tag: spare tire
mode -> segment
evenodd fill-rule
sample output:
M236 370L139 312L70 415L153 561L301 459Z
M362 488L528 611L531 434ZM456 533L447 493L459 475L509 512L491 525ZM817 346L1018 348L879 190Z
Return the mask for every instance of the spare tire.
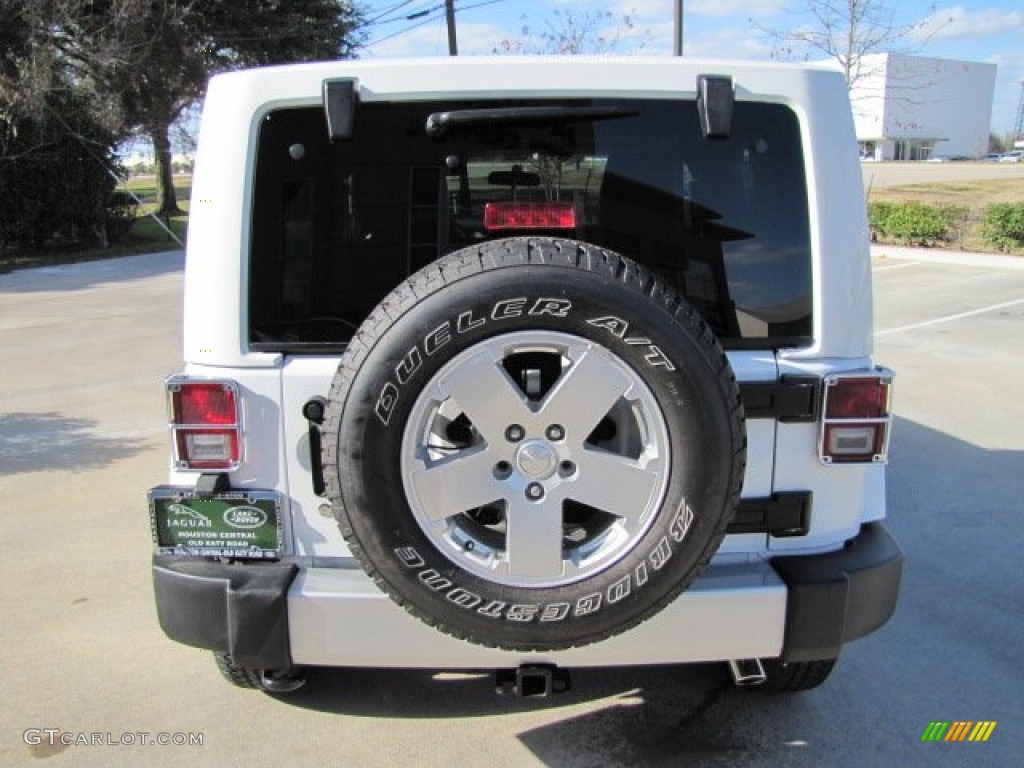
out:
M738 500L746 458L742 406L735 378L722 348L693 308L628 258L593 246L569 240L512 238L463 249L428 266L395 289L364 322L344 354L331 389L324 429L323 463L327 490L340 530L362 567L396 602L433 627L477 644L516 650L551 650L587 644L611 637L647 619L681 594L716 551Z

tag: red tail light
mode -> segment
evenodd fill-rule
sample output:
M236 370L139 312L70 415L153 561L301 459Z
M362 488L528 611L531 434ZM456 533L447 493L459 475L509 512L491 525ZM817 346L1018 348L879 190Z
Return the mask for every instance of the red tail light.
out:
M891 409L892 372L884 369L834 374L825 377L823 415L819 452L820 459L826 463L866 463L886 461L892 416Z
M239 466L241 459L241 447L238 388L236 383L229 381L194 381L176 377L167 381L171 426L175 456L175 466L180 469L201 470L233 470Z
M485 204L484 225L488 231L504 230L559 229L575 229L576 225L575 205L571 202L497 202Z

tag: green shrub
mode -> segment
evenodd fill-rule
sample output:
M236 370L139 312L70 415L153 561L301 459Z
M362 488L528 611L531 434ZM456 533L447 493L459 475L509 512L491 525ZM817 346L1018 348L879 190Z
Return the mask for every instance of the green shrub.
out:
M998 203L987 206L983 211L982 235L986 241L994 245L1004 252L1014 248L1024 247L1024 204L1016 203Z
M947 221L938 207L915 202L892 204L892 208L884 219L883 230L887 236L901 240L908 244L929 245L947 238L948 226Z
M962 241L967 226L968 210L967 206L938 206L915 202L869 202L868 215L873 240L897 240L912 244L927 245L950 239Z
M888 232L886 228L886 223L887 219L895 205L894 203L886 202L870 202L868 205L868 215L872 241L888 238Z

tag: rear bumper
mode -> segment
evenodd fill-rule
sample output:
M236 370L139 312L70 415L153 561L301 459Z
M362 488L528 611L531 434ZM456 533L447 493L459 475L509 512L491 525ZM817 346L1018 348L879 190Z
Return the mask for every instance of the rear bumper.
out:
M649 621L613 639L582 648L550 653L517 653L485 648L452 638L422 624L395 605L357 568L299 568L291 564L226 564L167 556L154 556L153 571L159 622L168 636L185 644L229 653L238 664L263 669L283 669L296 665L463 668L503 667L542 662L570 666L615 666L781 657L789 662L837 657L843 644L883 625L896 607L903 555L881 523L871 523L842 550L824 555L776 558L769 564L712 566L676 601Z

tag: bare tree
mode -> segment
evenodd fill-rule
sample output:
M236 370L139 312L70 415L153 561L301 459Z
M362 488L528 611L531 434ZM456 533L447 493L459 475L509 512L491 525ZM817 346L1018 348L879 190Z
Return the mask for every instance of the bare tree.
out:
M499 54L557 54L580 55L589 54L602 55L616 52L624 37L636 33L639 42L632 46L633 51L643 48L651 38L649 30L639 32L632 16L628 14L618 17L610 11L577 11L568 9L554 11L552 18L542 19L542 27L531 26L527 17L523 16L519 37L503 39L492 52Z
M807 60L813 58L825 58L833 60L840 66L850 87L872 73L865 69L865 57L879 53L909 53L913 50L907 43L924 28L924 21L906 24L897 21L895 10L884 0L805 0L795 11L804 22L786 29L768 28L750 22L773 42L773 57L785 60ZM942 25L931 30L934 35Z

